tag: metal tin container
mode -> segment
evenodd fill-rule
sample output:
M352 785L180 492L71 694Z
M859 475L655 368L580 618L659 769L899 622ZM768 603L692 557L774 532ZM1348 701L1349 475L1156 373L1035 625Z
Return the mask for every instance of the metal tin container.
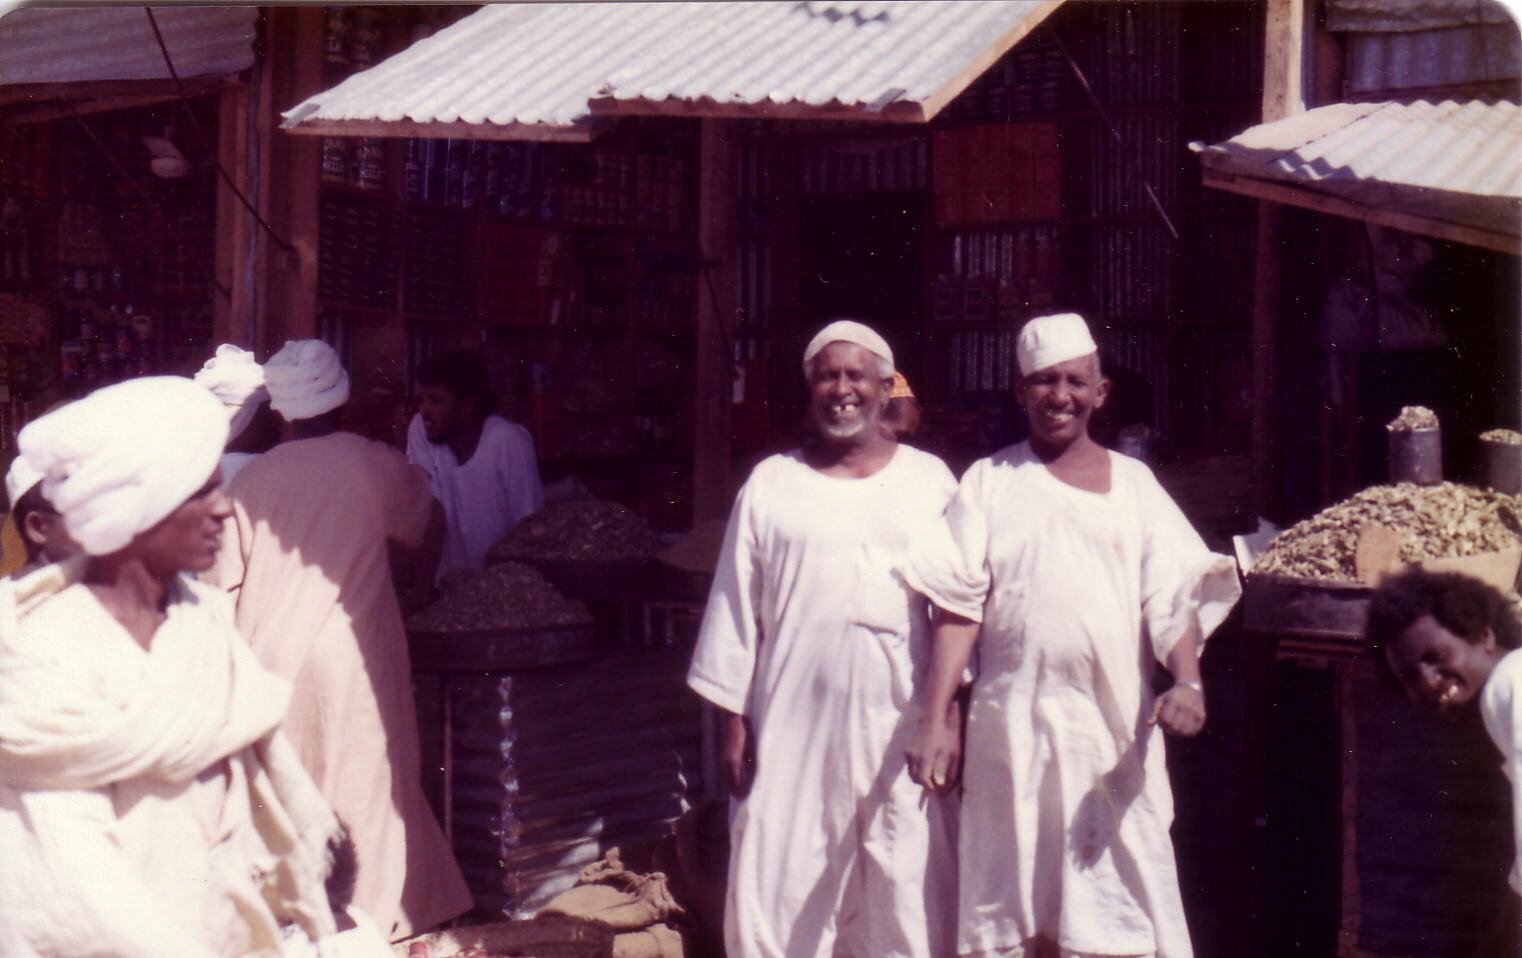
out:
M1392 483L1410 482L1422 485L1436 485L1443 481L1440 428L1392 431L1388 432L1388 454L1389 478Z
M1483 479L1487 486L1497 491L1512 495L1522 495L1522 444L1489 441L1481 439L1480 444L1480 462Z

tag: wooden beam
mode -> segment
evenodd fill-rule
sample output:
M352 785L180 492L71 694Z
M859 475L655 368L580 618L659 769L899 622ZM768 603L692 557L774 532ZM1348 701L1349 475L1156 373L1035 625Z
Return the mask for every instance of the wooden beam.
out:
M722 103L706 98L695 100L653 100L641 99L621 100L610 97L597 97L588 101L591 109L600 116L668 116L694 118L845 121L870 123L920 124L927 121L923 105L910 101L894 102L874 111L865 105L788 103L780 104L768 101L759 103Z
M57 101L76 101L112 97L145 95L177 98L179 90L173 80L167 77L163 79L143 80L92 81L37 84L17 84L0 88L0 106L34 103L40 106ZM238 81L233 77L209 77L187 78L182 80L187 97L218 92L221 88Z
M344 137L417 138L578 143L590 143L604 131L601 124L578 127L562 127L543 124L518 124L500 125L488 123L452 122L418 122L407 120L319 120L309 119L292 123L288 121L281 125L282 132L299 136Z
M1252 334L1253 354L1253 398L1250 453L1254 483L1254 508L1258 515L1274 516L1280 498L1277 399L1278 316L1280 309L1280 253L1282 238L1282 210L1271 203L1259 202L1254 266ZM1264 85L1261 120L1267 124L1304 111L1303 72L1305 17L1305 0L1268 0L1265 16Z
M260 235L262 296L259 306L260 358L265 358L286 340L315 337L317 328L317 276L320 140L278 135L279 113L324 89L325 12L321 7L278 6L269 8L267 41L261 63L258 135L264 145L267 166L261 173L260 210L275 232L294 248L286 250L265 235Z
M1268 0L1265 25L1264 86L1262 105L1262 122L1270 122L1303 112L1305 108L1304 84L1305 30L1305 0Z
M1515 235L1436 219L1393 209L1370 207L1305 188L1250 177L1213 173L1207 170L1203 178L1204 185L1282 204L1296 206L1328 214L1515 255L1522 255L1522 237Z
M701 125L698 204L698 240L706 270L699 276L694 407L694 523L726 516L730 506L731 409L734 351L736 289L738 132L733 121L706 118Z
M230 292L229 296L215 296L213 311L213 339L215 344L234 343L251 349L254 345L248 335L249 321L247 291L250 277L246 265L256 252L247 242L250 214L221 177L217 179L214 273L219 287ZM248 125L250 97L248 87L241 85L222 92L219 105L217 155L220 166L247 196L248 190Z
M163 94L140 94L87 100L76 102L71 101L60 105L45 107L13 116L5 121L5 126L14 127L66 119L76 115L85 115L152 105L179 99L177 93Z

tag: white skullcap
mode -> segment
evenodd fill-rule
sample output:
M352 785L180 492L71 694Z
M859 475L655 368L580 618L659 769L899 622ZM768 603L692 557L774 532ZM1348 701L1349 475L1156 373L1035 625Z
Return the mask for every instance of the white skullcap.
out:
M225 406L230 419L228 440L232 441L247 427L260 405L269 399L263 368L255 361L253 353L232 344L223 344L193 377L194 381L208 390Z
M1083 317L1075 313L1064 313L1032 318L1021 330L1017 343L1017 357L1021 374L1026 375L1071 359L1096 353L1098 348Z
M311 339L288 342L264 364L265 380L272 408L287 421L309 419L341 407L349 399L349 380L337 354L330 345L320 340Z
M891 369L894 364L893 354L886 341L874 330L862 323L851 320L838 320L828 324L811 339L804 352L803 363L806 375L810 363L825 347L834 342L845 342L857 345L886 360Z
M114 553L172 513L202 487L215 472L227 438L227 414L210 393L185 377L160 376L134 379L102 388L29 424L17 437L21 452L43 475L43 494L62 517L67 532L92 556Z
M10 507L13 511L20 497L42 480L43 476L24 456L17 454L5 476L5 487Z

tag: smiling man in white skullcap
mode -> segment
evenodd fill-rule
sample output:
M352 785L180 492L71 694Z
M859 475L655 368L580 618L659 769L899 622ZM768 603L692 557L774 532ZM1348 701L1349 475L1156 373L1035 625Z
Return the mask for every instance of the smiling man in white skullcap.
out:
M341 827L279 732L290 685L261 667L237 633L228 597L192 577L213 564L229 505L219 489L218 460L227 434L227 417L213 397L186 378L153 376L108 387L28 424L18 437L22 456L40 472L42 490L86 554L0 583L0 848L1 954L51 956L106 954L121 956L282 954L296 938L315 941L337 936L342 901L330 900L326 883L344 846ZM386 945L374 932L350 954L382 956Z
M725 930L729 958L826 958L838 954L924 958L947 956L954 936L955 882L952 799L929 798L908 779L903 758L929 656L930 623L925 604L893 575L916 528L937 521L956 484L941 460L898 442L881 421L894 375L893 352L880 334L858 321L831 322L808 343L803 362L816 436L803 447L762 461L745 482L731 516L688 678L689 685L724 713L721 773L735 800Z
M253 353L232 344L223 344L193 377L194 381L208 390L223 404L229 417L229 432L227 448L220 461L225 483L231 481L238 471L273 442L267 437L268 429L251 428L270 401L263 368L256 362Z
M0 574L13 575L28 571L38 565L61 560L78 552L78 548L69 538L58 514L43 496L41 489L42 474L23 456L18 454L7 471L5 478L6 493L10 509L0 530Z
M1172 807L1161 730L1180 736L1196 735L1206 719L1198 656L1204 640L1223 620L1241 593L1231 558L1211 553L1144 464L1105 449L1088 436L1089 418L1108 396L1095 343L1082 316L1063 314L1032 319L1018 336L1017 355L1022 377L1016 394L1030 422L1030 439L977 462L968 470L942 524L913 549L905 577L939 608L926 706L907 758L916 780L944 789L954 784L960 730L944 717L975 643L979 650L979 677L972 687L965 749L957 955L1043 954L1188 957L1193 953L1180 898L1170 834ZM1169 668L1175 684L1159 697L1151 689L1155 664Z
M353 835L360 865L355 899L392 939L423 931L465 911L471 904L464 880L421 790L418 738L405 633L388 560L389 542L412 548L442 539L443 517L423 473L407 463L400 451L337 429L349 391L348 377L332 347L318 340L289 342L264 365L271 406L288 421L292 438L247 465L228 487L235 519L211 580L237 592L237 624L264 665L296 684L285 728L306 766Z

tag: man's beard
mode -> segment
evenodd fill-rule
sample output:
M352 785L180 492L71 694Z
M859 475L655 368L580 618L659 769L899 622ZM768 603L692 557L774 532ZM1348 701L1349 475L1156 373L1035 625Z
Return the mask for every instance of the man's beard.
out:
M858 445L863 443L877 431L880 423L882 408L878 405L860 413L854 422L842 423L831 423L823 414L816 414L816 425L822 438L837 443Z

